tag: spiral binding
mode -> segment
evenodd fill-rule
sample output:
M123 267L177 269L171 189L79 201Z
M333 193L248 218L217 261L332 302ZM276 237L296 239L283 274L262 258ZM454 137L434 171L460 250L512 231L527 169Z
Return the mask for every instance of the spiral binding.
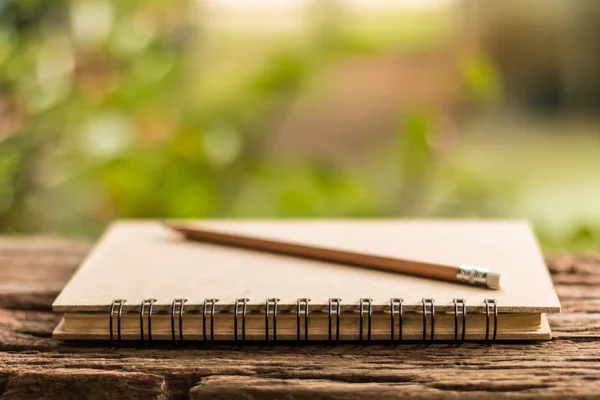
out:
M336 302L336 341L339 341L340 337L340 324L341 304L342 298L329 298L328 317L328 339L331 343L332 339L332 323L333 303Z
M395 316L395 303L398 303L399 327L398 341L402 341L403 337L403 298L390 298L390 313L391 325L390 327L391 341L394 341Z
M187 299L179 298L181 299L173 299L171 307L171 325L172 341L176 343L175 324L175 314L176 306L179 305L179 342L183 342L184 338L183 329L183 319L184 305L187 301Z
M142 300L139 309L139 325L140 339L144 343L153 341L152 330L152 321L153 309L156 299L151 298ZM390 340L403 341L404 312L402 298L390 298ZM171 340L175 343L184 341L184 335L183 322L185 298L177 298L172 301L170 309L171 323ZM496 299L484 299L486 326L484 344L492 345L496 342L498 327L498 308ZM465 299L452 299L454 322L454 331L453 342L462 343L466 338L467 308ZM116 340L122 341L122 316L126 299L114 299L111 303L109 313L109 333L111 342L115 342L114 318L117 313L117 328ZM371 342L372 332L373 300L369 298L359 298L359 341L364 342L364 314L367 313L367 341ZM333 319L335 313L335 340L340 341L341 298L329 298L328 305L328 338L330 342L334 340L333 329ZM277 310L279 298L266 298L265 303L265 341L270 341L270 320L272 317L272 340L277 342ZM427 341L428 333L427 318L428 312L431 317L431 323L429 341L435 341L435 300L431 298L423 298L421 302L422 308L422 340ZM205 298L202 310L203 326L203 341L208 341L208 330L207 317L210 313L210 341L215 341L214 329L215 325L216 303L220 300L215 298ZM246 341L246 322L248 298L236 298L234 306L234 341L239 342L239 323L240 307L242 316L241 327L241 341ZM296 305L297 341L301 340L302 314L304 314L304 341L309 340L309 298L298 298ZM399 319L398 333L397 340L395 335L396 315ZM493 307L493 328L490 328L492 309ZM178 317L178 331L175 326L176 313ZM459 325L462 329L459 336ZM148 317L146 323L144 314Z
M486 299L484 300L486 319L486 333L484 343L491 345L495 342L497 334L497 322L498 312L497 303L495 299ZM493 341L489 342L489 333L490 327L489 329L490 315L490 304L493 304L494 310L494 324L492 340Z
M372 298L362 298L359 300L360 318L360 322L359 339L362 343L363 339L363 316L364 310L363 303L367 303L368 307L368 331L367 335L369 343L371 340L372 314Z
M154 303L158 300L154 299L145 299L141 301L140 312L140 338L145 344L144 329L144 313L146 305L148 305L148 342L152 341L152 312Z
M118 305L118 313L117 328L118 332L117 337L120 342L121 340L121 324L123 307L126 300L124 299L114 299L111 303L109 317L109 326L110 338L111 342L114 342L113 323L115 306Z
M465 299L457 299L453 299L454 311L454 342L458 344L458 319L459 321L458 312L458 305L461 304L462 314L462 336L460 342L464 342L465 338L466 330L466 304Z
M304 340L308 340L309 334L308 336L309 330L309 303L311 299L307 298L299 298L297 301L297 309L296 313L297 317L297 340L300 341L301 339L301 320L300 316L301 312L301 303L304 303Z
M247 303L250 300L246 298L236 298L234 308L234 340L238 343L238 321L239 307L239 303L242 302L242 341L245 341L246 319Z
M269 342L269 305L273 302L273 340L276 341L277 339L277 304L280 299L276 298L267 298L265 302L265 341Z
M207 339L207 325L206 323L207 309L209 302L211 306L210 312L211 318L210 330L211 340L214 342L214 322L216 303L220 300L215 298L205 298L203 305L203 339L206 343Z
M435 323L435 306L433 298L422 298L422 305L423 327L423 335L422 340L424 341L426 340L427 326L427 303L430 307L431 323L431 332L430 341L434 341Z

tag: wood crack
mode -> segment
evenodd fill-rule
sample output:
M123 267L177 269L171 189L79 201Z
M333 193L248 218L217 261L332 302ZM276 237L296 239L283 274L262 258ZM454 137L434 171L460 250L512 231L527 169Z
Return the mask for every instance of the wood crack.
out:
M490 384L456 384L434 383L427 386L437 389L448 391L461 392L471 392L475 391L494 392L516 392L537 389L544 389L552 387L548 384L538 384L518 383L496 384L488 383Z

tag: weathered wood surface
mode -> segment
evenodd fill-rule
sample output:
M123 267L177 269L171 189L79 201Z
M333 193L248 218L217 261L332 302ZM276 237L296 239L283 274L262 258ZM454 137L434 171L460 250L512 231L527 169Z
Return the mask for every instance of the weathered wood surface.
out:
M51 340L51 332L61 317L50 312L50 304L89 248L87 243L45 238L0 239L0 399L58 398L63 399L215 399L284 398L288 399L391 398L409 397L418 398L531 398L600 397L600 255L581 256L565 254L550 255L548 261L564 311L550 319L555 339L549 342L533 344L503 344L492 347L470 344L459 346L440 345L370 346L288 346L280 347L248 346L221 346L211 349L192 346L153 349L130 347L124 348L66 344Z

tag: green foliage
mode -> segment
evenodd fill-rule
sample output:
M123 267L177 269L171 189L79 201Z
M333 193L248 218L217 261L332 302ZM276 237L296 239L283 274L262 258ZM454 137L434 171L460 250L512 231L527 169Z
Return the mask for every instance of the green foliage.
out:
M495 100L501 95L501 88L500 79L492 62L489 58L481 54L476 54L464 59L462 67L462 75L472 98L481 101L486 101Z
M38 1L10 1L3 3L0 18L1 65L2 101L23 106L26 121L0 138L2 160L0 164L0 229L20 231L55 230L70 232L96 233L109 219L119 217L192 217L233 215L240 193L248 182L260 176L270 161L264 159L265 145L304 83L329 56L327 44L336 40L323 41L323 26L316 27L307 44L273 49L259 62L242 71L239 67L226 70L197 69L196 56L209 60L216 55L215 50L198 42L199 32L186 17L194 3L157 1L142 3L74 0L49 3ZM226 83L218 90L208 90L213 79ZM38 152L27 151L22 142L35 142ZM226 59L239 64L241 58L231 53ZM285 192L271 195L287 203ZM38 170L40 157L45 160L44 171ZM335 38L334 28L326 34Z
M600 238L600 226L587 222L575 222L569 229L562 231L555 230L543 225L537 227L536 232L546 250L553 251L565 251L565 250L586 252L591 251L597 252L599 248Z
M426 191L430 186L431 173L434 167L434 151L431 145L431 138L433 127L433 118L428 113L421 111L416 111L405 115L400 124L398 158L399 162L398 166L402 182L398 202L401 214L415 216L423 215L424 199L427 195Z
M506 207L516 189L508 183L491 183L471 165L451 161L452 148L438 145L444 111L407 107L398 111L400 118L387 135L397 142L378 151L369 166L338 164L324 160L287 161L275 156L269 148L302 93L335 63L351 58L393 56L400 49L421 50L437 46L444 38L444 20L416 13L399 22L394 15L381 15L356 28L339 1L315 1L308 27L300 37L284 37L274 40L230 34L212 35L195 19L197 2L91 0L0 0L0 229L0 233L49 232L95 236L114 218L284 217L500 216L510 214ZM482 54L468 56L460 66L470 100L491 101L501 93L501 83L491 62ZM548 244L591 244L600 238L592 226L584 225L565 239L542 234Z
M14 201L14 200L17 195L16 190L18 187L18 174L21 161L19 153L12 146L6 145L0 148L0 212L7 213Z

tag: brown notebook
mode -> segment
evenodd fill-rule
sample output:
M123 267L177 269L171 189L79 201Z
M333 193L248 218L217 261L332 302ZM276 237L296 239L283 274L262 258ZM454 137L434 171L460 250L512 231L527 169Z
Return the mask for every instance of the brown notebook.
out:
M435 263L478 265L502 273L503 289L493 290L393 273L217 245L187 241L157 221L121 221L111 226L53 304L54 311L64 313L64 318L53 334L59 339L168 340L396 340L545 340L551 337L545 313L560 312L560 305L531 228L527 223L516 221L284 220L280 221L198 221L199 226L221 231Z

